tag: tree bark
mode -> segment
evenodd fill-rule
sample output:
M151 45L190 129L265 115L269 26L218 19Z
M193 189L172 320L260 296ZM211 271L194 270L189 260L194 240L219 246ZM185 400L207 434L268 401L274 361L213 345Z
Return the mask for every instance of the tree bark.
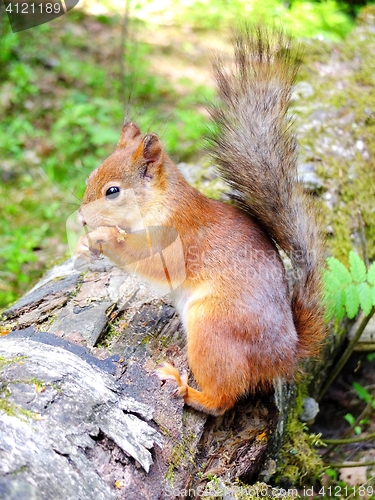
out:
M288 412L294 401L294 388L280 382L272 395L259 395L241 402L223 417L213 418L183 405L183 401L171 395L175 388L171 381L162 386L153 373L156 366L165 359L171 361L180 369L188 369L184 335L179 318L167 298L158 296L132 276L103 262L82 273L74 268L71 260L51 270L41 282L3 314L2 337L0 341L1 396L0 403L0 497L4 499L18 498L59 499L148 499L181 498L204 491L213 475L226 481L238 478L246 482L254 481L265 466L266 456L275 454L281 444Z

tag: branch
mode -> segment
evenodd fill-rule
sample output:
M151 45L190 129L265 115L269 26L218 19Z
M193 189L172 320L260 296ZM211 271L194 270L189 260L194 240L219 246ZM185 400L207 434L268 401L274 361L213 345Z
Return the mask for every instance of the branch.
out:
M358 437L354 438L344 439L323 439L323 442L329 445L342 445L354 443L367 441L375 438L375 433L372 433L365 436Z

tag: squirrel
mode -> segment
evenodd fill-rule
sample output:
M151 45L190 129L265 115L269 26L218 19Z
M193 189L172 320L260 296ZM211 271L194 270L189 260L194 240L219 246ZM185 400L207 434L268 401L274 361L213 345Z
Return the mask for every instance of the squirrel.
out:
M189 386L187 372L181 373L169 363L164 363L155 370L161 381L172 379L177 383L176 394L184 398L185 404L212 415L220 415L232 408L240 398L257 390L269 391L277 378L292 380L298 370L300 359L318 354L324 336L324 312L321 299L323 244L312 201L304 191L297 172L297 143L288 112L292 92L299 66L299 53L294 50L290 39L281 31L257 26L237 32L232 60L226 65L219 57L213 65L221 103L209 109L214 122L213 133L209 138L210 150L222 178L233 188L235 203L225 203L209 199L187 183L164 149L158 135L150 133L143 136L138 126L132 122L124 125L115 152L90 174L79 214L80 222L94 229L81 238L76 253L88 257L102 253L120 267L132 270L154 286L171 291L172 300L179 314L187 336L188 363L199 389ZM290 259L296 278L291 292L280 250ZM173 241L179 242L181 251L167 252ZM163 248L168 254L167 262L160 258Z

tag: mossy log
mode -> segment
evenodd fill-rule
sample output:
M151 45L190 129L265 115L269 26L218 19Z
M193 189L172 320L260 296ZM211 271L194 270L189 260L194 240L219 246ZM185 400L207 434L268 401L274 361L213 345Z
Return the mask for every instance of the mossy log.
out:
M41 282L3 314L2 335L0 343L1 395L0 418L0 497L6 499L16 495L41 499L101 499L120 498L133 499L184 498L189 490L202 491L213 476L230 482L237 478L245 482L254 482L265 467L266 455L275 453L281 442L287 411L294 394L293 388L279 383L276 395L261 395L241 402L223 417L213 418L184 406L182 400L173 396L174 387L171 381L162 386L153 373L156 365L167 358L181 369L188 369L184 335L178 316L167 298L157 296L144 285L122 271L103 263L82 273L74 269L72 260L52 269Z

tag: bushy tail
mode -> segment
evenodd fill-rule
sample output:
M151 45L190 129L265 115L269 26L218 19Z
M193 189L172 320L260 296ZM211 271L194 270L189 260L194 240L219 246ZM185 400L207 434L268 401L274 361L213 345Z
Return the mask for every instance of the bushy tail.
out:
M233 61L228 64L219 59L215 62L214 68L221 104L212 107L211 112L215 125L215 132L210 140L212 154L222 176L235 190L248 211L255 217L276 243L290 258L297 278L292 301L294 320L299 337L299 353L301 357L316 354L324 332L323 309L321 303L322 246L320 233L310 198L305 193L297 175L297 143L295 135L291 129L291 118L288 112L292 90L299 67L299 53L292 48L291 40L278 30L258 26L246 28L236 36Z

